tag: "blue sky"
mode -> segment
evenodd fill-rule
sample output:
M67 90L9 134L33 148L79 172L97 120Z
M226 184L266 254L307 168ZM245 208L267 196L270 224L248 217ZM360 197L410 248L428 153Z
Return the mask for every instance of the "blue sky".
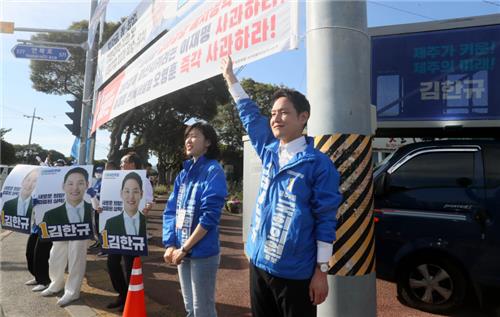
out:
M23 59L16 59L10 51L17 43L17 39L30 39L31 33L17 32L13 34L0 34L0 127L12 129L4 138L9 142L16 144L28 144L31 119L23 116L33 114L33 108L36 107L36 113L44 120L35 120L32 139L32 143L37 143L48 149L53 149L69 155L74 138L64 125L71 122L64 112L72 111L65 101L72 98L68 96L49 95L33 90L30 78L29 60ZM421 22L461 17L500 13L500 0L439 1L405 1L367 0L368 27L377 26ZM74 21L89 19L90 0L67 1L63 0L46 0L42 1L30 0L1 0L0 5L0 21L14 21L17 27L65 29ZM278 54L248 65L240 72L239 77L252 78L256 81L283 84L301 91L306 92L305 24L305 5L302 1L300 7L301 40L299 49ZM107 21L116 21L121 17L128 16L140 2L129 0L110 0L107 15ZM106 158L109 145L109 133L97 131L96 159Z

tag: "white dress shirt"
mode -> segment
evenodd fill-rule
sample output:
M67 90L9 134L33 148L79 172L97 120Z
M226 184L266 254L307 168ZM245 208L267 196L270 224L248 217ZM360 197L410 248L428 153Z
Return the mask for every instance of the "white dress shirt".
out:
M17 209L17 216L20 216L25 217L27 214L27 212L29 205L31 197L29 197L25 200L24 201L20 195L18 196Z
M280 143L279 148L278 154L279 158L279 167L280 169L289 162L291 158L295 156L296 154L305 150L307 145L306 140L304 136L300 136L294 140L285 144Z
M239 82L236 82L229 87L229 91L235 102L237 102L242 99L249 98L248 94L246 93Z
M84 218L84 202L83 200L75 207L74 207L66 201L65 206L67 211L67 215L70 223L79 223L83 222Z
M138 210L135 215L131 217L130 217L126 211L123 211L123 216L124 220L125 228L127 235L138 235L139 233L140 214Z

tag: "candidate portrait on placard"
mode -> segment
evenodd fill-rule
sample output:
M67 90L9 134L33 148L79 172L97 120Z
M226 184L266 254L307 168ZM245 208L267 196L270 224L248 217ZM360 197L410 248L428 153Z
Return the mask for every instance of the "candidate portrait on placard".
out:
M144 170L128 170L126 171L105 171L103 177L101 195L101 202L103 210L100 217L102 247L106 253L115 253L133 255L147 255L147 243L146 218L142 212L145 204L143 185L146 180L146 174Z
M42 238L53 240L73 240L86 239L90 237L92 233L92 207L87 191L89 187L89 179L92 169L91 165L85 166L54 167L43 169L39 180L39 185L40 189L37 193L36 216L40 221L40 226L42 234Z
M33 203L32 197L36 186L40 168L39 166L25 165L17 165L12 171L7 178L2 189L1 210L1 220L2 228L23 233L29 234L31 230Z

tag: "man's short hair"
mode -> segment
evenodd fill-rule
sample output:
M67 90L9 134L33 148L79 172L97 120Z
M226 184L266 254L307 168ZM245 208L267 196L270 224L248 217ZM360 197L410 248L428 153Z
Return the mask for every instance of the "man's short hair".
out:
M88 182L88 179L89 175L87 171L84 168L80 167L75 167L77 168L70 169L66 174L64 177L64 183L65 183L68 177L72 174L77 174L75 173L82 174L87 182Z
M142 169L142 161L139 155L135 152L129 152L121 159L122 163L125 159L128 163L134 163L135 167L135 169Z
M288 99L292 103L298 114L304 112L308 112L310 115L310 106L309 102L305 96L301 93L295 90L290 89L286 88L281 88L275 92L272 96L272 103L273 105L278 98L284 97Z

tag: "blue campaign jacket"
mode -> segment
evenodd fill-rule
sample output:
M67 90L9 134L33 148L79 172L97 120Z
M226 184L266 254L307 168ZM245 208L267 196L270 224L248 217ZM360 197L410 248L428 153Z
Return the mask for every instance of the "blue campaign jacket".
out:
M184 162L183 169L176 178L173 190L167 202L163 216L163 243L165 247L173 246L180 248L193 232L198 224L208 231L204 237L193 247L189 255L194 258L207 257L219 254L220 250L219 241L219 222L227 191L225 176L223 170L217 161L202 156L196 162L189 160ZM185 211L184 221L181 228L176 228L176 223L179 218L178 211Z
M247 98L237 102L237 106L242 123L248 133L251 142L262 162L263 167L259 192L255 209L253 215L245 250L253 265L277 277L300 280L312 278L316 264L317 240L331 243L335 240L336 212L342 197L338 191L340 177L331 160L324 154L314 148L313 139L306 137L307 145L305 150L296 154L286 165L279 169L279 159L278 155L279 141L273 135L267 118L260 115L257 105L251 100Z

